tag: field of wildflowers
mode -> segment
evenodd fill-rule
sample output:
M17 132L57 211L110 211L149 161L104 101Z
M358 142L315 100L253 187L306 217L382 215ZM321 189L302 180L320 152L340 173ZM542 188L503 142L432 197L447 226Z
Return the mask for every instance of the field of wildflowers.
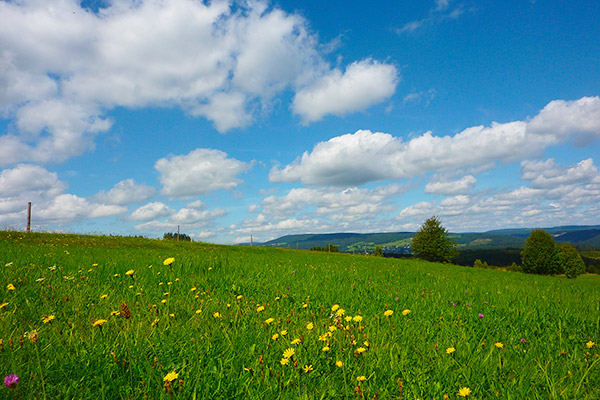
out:
M600 338L600 276L584 275L575 280L437 264L419 261L262 248L234 247L132 238L0 232L0 263L2 282L0 298L0 367L5 378L0 398L163 399L344 399L600 399L600 363L597 342Z

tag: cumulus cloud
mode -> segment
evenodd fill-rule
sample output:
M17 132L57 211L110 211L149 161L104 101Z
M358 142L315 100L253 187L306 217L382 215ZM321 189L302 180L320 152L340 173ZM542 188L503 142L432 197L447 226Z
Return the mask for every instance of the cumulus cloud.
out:
M0 2L0 50L0 116L11 121L16 131L0 135L0 165L8 166L20 162L60 162L93 149L97 133L110 129L112 121L104 116L114 107L179 107L192 115L208 118L221 133L250 124L257 110L270 108L274 98L288 90L298 93L298 113L310 120L300 101L309 95L318 96L324 108L319 114L344 114L362 109L389 96L395 87L388 84L395 78L395 67L369 60L351 64L344 74L333 68L323 59L318 41L309 31L307 21L298 15L286 13L261 1L232 3L224 1L205 2L190 0L158 1L153 0L106 2L95 12L74 0L49 2L26 0L15 2ZM350 84L363 85L357 78L377 86L366 92L349 88ZM342 107L332 107L331 103L349 94L353 98Z
M442 180L438 177L433 181L429 182L425 187L425 193L441 194L446 195L453 195L467 193L471 191L472 187L477 181L475 177L471 175L467 175L457 180L448 180L446 181Z
M170 208L162 202L151 202L134 210L131 215L126 219L136 221L148 221L159 218L166 217L172 215L175 211Z
M220 189L231 190L238 186L243 181L236 177L249 169L252 165L232 158L228 158L227 154L219 150L207 149L196 149L186 155L172 156L160 159L155 164L155 168L160 174L160 181L163 186L162 192L168 196L180 198L187 198Z
M168 219L162 220L153 220L134 226L135 230L146 231L175 231L179 225L182 230L195 230L209 226L211 226L217 218L225 216L228 213L223 209L218 209L202 211L187 208L183 208L172 214Z
M125 205L139 203L143 202L153 197L156 191L154 188L149 186L136 184L133 179L127 179L119 182L111 189L107 192L103 190L91 198L98 202L117 205Z
M372 60L365 60L359 62L355 62L348 66L343 74L338 68L324 76L313 84L297 92L293 102L293 110L302 117L305 123L321 120L325 115L331 114L340 116L363 109L389 98L395 91L398 80L398 72L394 66L377 62Z
M531 181L530 186L534 188L541 188L545 189L554 188L558 186L590 181L594 179L600 179L598 169L594 164L592 159L590 158L569 167L565 168L557 164L554 159L549 159L545 161L522 161L521 166L523 175L523 179Z
M489 127L479 126L470 127L453 136L435 136L429 131L406 142L401 138L385 133L360 130L353 134L345 134L317 144L310 153L306 152L293 162L283 168L274 167L268 176L272 182L289 182L300 181L306 185L319 186L354 186L374 181L406 179L436 171L455 171L459 169L493 164L497 162L513 162L539 155L548 146L558 144L570 137L578 138L582 135L600 136L600 97L592 97L570 102L552 102L530 121L517 121L505 123L493 122Z

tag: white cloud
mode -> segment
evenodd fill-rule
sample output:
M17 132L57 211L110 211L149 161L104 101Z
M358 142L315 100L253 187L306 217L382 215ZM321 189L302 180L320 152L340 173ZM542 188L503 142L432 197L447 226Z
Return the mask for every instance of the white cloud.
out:
M39 166L24 164L20 164L11 169L4 169L0 174L0 197L4 198L17 196L26 193L30 195L34 193L43 193L49 196L57 195L63 192L67 186L59 180L57 174L50 172Z
M0 2L0 50L0 116L14 123L17 131L0 135L0 164L6 166L19 162L60 162L93 149L96 133L110 129L112 122L103 116L114 107L179 107L194 116L205 116L222 132L248 125L258 110L270 109L274 98L288 90L304 94L315 93L315 83L328 76L334 84L327 87L327 98L339 98L338 89L354 97L342 107L332 108L326 100L321 114L333 113L342 114L362 109L389 96L395 89L388 84L395 71L393 66L369 60L351 64L343 76L323 59L316 35L309 33L308 22L299 15L287 13L262 1L241 2L180 0L166 1L143 0L139 1L107 2L97 13L83 8L80 1L66 0L49 2L26 0L14 2ZM374 90L356 92L347 87L352 80L359 86L368 83L376 85Z
M317 144L310 153L306 152L290 164L281 169L274 167L268 176L272 182L289 182L300 181L306 185L321 186L352 186L374 181L406 179L436 171L450 172L465 168L492 165L497 162L513 162L539 155L546 147L560 143L570 137L577 138L581 135L600 134L600 98L594 97L566 103L549 103L561 105L544 108L531 122L521 121L499 123L493 122L489 127L477 126L468 128L453 136L434 136L431 132L427 132L406 142L401 138L385 133L360 130L353 134L345 134ZM556 121L555 125L544 121Z
M132 214L127 219L135 221L148 221L159 218L166 217L172 215L175 211L170 208L162 202L151 202L134 210Z
M372 60L366 60L355 62L348 66L344 74L337 68L321 78L312 85L297 92L293 102L293 110L302 117L305 123L317 121L329 114L341 116L353 112L365 109L374 104L379 103L390 97L395 91L398 80L398 72L394 66L377 62Z
M146 231L176 231L178 226L183 230L189 231L200 229L213 224L214 220L227 214L224 209L218 209L202 211L187 208L183 208L165 220L154 220L134 226L135 230Z
M441 194L448 195L453 195L467 193L471 191L472 187L477 181L475 177L471 175L467 175L457 180L451 181L445 181L440 179L439 177L435 180L428 183L425 187L425 193Z
M144 185L137 185L133 179L127 179L119 182L109 191L101 191L92 198L95 201L103 203L119 205L125 205L139 203L146 201L155 195L156 190L152 187Z
M521 164L523 175L523 179L531 181L531 187L536 188L543 188L547 189L554 188L558 186L590 181L594 179L600 179L597 167L593 163L591 158L582 161L568 168L564 168L556 163L553 158L545 161L523 161Z
M208 149L196 149L186 155L172 156L160 159L155 164L155 168L160 174L160 181L163 186L162 192L170 197L186 198L221 189L230 190L238 186L242 181L236 177L249 169L252 165L232 158L228 158L226 153L218 150Z

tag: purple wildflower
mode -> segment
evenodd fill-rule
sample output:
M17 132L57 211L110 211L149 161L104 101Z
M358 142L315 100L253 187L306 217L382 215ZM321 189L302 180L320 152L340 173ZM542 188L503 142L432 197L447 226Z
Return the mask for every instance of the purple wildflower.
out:
M5 377L4 382L5 386L10 389L15 389L19 383L19 378L16 374L12 374Z
M520 341L522 343L526 343L526 339L525 338L521 338Z
M478 316L480 319L484 317L485 316L481 313L480 312Z

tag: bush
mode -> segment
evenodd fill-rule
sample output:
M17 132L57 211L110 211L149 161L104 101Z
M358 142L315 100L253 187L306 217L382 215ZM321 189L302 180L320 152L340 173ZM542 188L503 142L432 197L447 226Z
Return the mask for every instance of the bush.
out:
M441 226L441 223L437 217L433 216L424 222L420 229L416 233L412 240L412 251L415 256L422 259L435 262L449 262L458 255L454 241L447 236L448 232L445 228Z
M375 256L381 256L382 258L383 254L382 247L380 246L375 246L373 254Z
M558 274L563 272L560 257L560 252L552 236L546 232L538 229L532 231L525 244L523 251L521 252L523 272L544 275L549 275Z
M571 244L565 243L560 246L560 259L563 269L565 273L568 278L575 278L585 272L585 264L582 258L578 252Z

